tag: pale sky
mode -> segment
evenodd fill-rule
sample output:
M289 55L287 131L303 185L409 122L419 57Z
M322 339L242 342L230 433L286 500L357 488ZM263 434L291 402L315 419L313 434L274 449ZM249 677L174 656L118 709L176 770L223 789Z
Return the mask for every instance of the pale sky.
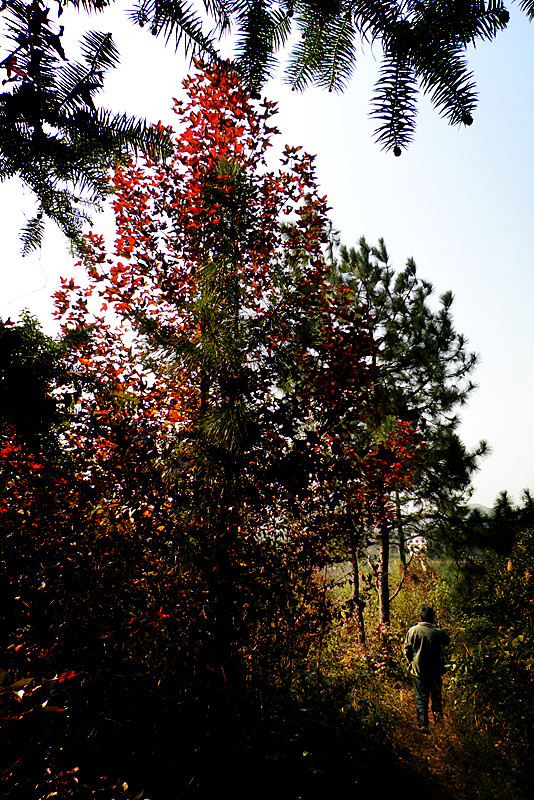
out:
M499 491L506 489L518 503L523 488L534 488L534 424L530 412L534 390L534 227L531 222L534 205L534 160L532 131L534 127L534 29L513 7L511 24L495 43L482 43L471 58L481 100L471 128L451 129L423 99L415 141L400 159L381 152L373 140L373 125L368 115L375 65L371 52L363 58L349 89L341 96L313 89L301 95L273 80L264 93L279 103L280 142L301 146L316 155L321 192L328 195L332 221L347 245L355 244L363 234L371 244L384 237L393 265L399 268L413 255L421 277L432 282L437 295L451 289L455 297L453 312L456 329L467 337L471 348L481 356L474 378L480 386L462 413L462 437L469 447L486 438L493 450L475 477L473 502L491 506ZM110 75L101 105L173 124L172 97L180 94L188 63L140 29L133 29L116 6L104 15L92 17L90 28L112 31L122 55L121 68ZM31 215L31 201L16 182L0 185L0 208L3 220L0 265L0 316L16 318L21 309L28 306L41 320L46 330L52 331L50 297L60 277L71 274L74 264L59 233L49 230L41 253L22 260L17 234L26 214ZM95 217L95 230L111 229L109 218Z

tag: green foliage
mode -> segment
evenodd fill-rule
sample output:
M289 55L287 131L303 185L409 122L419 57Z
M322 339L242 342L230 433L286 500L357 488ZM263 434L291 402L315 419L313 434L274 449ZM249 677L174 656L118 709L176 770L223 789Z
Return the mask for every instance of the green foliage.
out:
M177 45L183 41L186 52L219 61L217 38L231 31L235 37L234 64L252 95L258 98L261 87L275 72L278 55L292 35L297 35L286 76L297 90L314 83L331 91L344 89L355 68L357 42L378 44L382 51L382 66L372 102L372 114L378 123L376 134L379 144L399 155L414 136L418 92L428 94L436 108L453 124L471 125L476 101L475 87L465 59L466 47L493 37L506 26L509 16L500 0L463 4L432 0L403 2L383 0L372 5L346 0L326 3L313 0L232 0L191 3L180 0L138 0L128 14L132 22ZM70 62L63 46L62 4L56 9L42 0L10 0L3 9L7 55L0 64L6 75L0 95L0 181L16 175L34 192L37 202L36 213L23 230L23 250L25 254L41 244L44 218L51 218L76 245L90 208L101 203L107 192L106 176L110 168L141 150L159 158L168 152L168 137L161 127L151 128L143 121L98 109L94 98L103 85L107 72L118 64L119 55L108 32L87 31L82 40L82 61ZM109 5L108 0L71 0L86 11L99 11ZM522 4L528 16L532 12L528 3ZM215 29L206 33L210 21Z
M5 432L10 429L34 451L40 451L44 448L51 449L57 447L57 436L62 426L70 399L67 386L61 394L57 390L67 377L62 359L65 343L44 334L37 319L27 312L23 312L18 323L0 321L0 421Z
M288 68L288 80L295 89L302 90L310 83L314 82L330 91L344 89L353 72L356 58L355 38L356 34L350 14L341 16L336 13L337 9L329 14L325 8L319 9L311 4L303 4L296 22L301 32L301 39L294 47L292 60Z
M376 133L377 142L385 149L392 151L396 155L400 155L403 150L412 142L415 131L414 121L417 113L418 86L416 78L408 65L393 58L386 58L382 64L372 108L371 116L380 121Z
M482 575L473 582L465 596L460 600L461 620L460 630L463 643L452 660L451 671L454 684L460 692L458 702L466 703L472 714L492 733L511 747L526 747L529 753L534 743L534 659L532 609L533 598L532 585L534 570L534 533L531 527L518 534L509 555L488 557Z
M525 491L523 496L524 504L519 507L514 507L507 493L503 491L497 498L492 509L488 512L466 506L457 506L435 522L435 532L429 544L428 551L434 554L440 554L452 559L456 566L456 573L467 586L481 574L485 572L484 558L492 559L495 554L508 555L520 531L531 527L534 519L534 508L532 498L529 492Z
M423 796L438 797L445 791L452 797L472 797L481 800L497 800L506 797L522 800L531 796L530 745L526 737L532 721L531 700L531 630L529 626L507 630L506 625L499 626L508 612L500 608L500 621L493 615L493 592L481 579L476 596L481 604L479 612L466 613L474 598L467 584L455 583L455 565L444 559L431 561L421 558L412 563L392 610L388 652L371 641L364 648L357 643L353 621L341 611L348 596L347 587L339 583L347 571L347 564L332 571L332 591L334 605L342 612L335 616L337 623L325 638L312 663L335 684L339 681L353 687L352 701L354 710L362 715L363 728L369 738L395 744L398 759L411 764L414 774L428 777L435 774L438 786L427 786ZM401 646L407 630L418 618L421 605L431 605L437 612L439 625L451 633L452 641L447 653L449 662L444 686L445 720L430 733L430 741L420 742L416 735L413 692ZM500 558L500 570L493 561L488 572L493 571L508 584L505 606L517 609L515 583L520 584L524 567L530 563L531 555L524 561L524 547L517 550L517 573L508 568L508 558ZM376 603L365 608L371 630L376 616ZM528 598L529 590L522 587L518 592ZM392 583L398 578L395 566L391 575ZM431 747L432 759L425 759ZM532 549L528 540L526 550Z
M454 330L451 308L452 296L450 292L442 294L437 312L431 307L431 300L434 290L432 284L418 276L416 263L410 258L404 269L397 273L391 265L383 239L373 248L361 237L358 249L341 247L340 257L335 265L333 279L350 287L354 291L355 301L365 305L369 310L372 326L381 341L379 356L383 378L382 399L385 413L430 427L437 424L441 418L453 422L455 408L464 404L474 388L470 375L477 363L477 355L468 351L465 337Z
M385 564L395 537L404 570L409 557L421 546L421 542L447 537L451 515L469 491L471 476L487 447L484 441L473 451L466 450L458 435L458 409L462 407L475 387L471 377L478 357L468 350L465 338L454 329L452 313L453 296L449 291L440 296L438 309L432 305L433 285L419 277L415 262L411 258L399 273L392 269L383 239L373 248L362 238L357 249L342 247L331 268L331 282L349 288L354 304L367 310L369 326L378 345L373 357L379 378L373 386L373 404L366 431L368 437L379 443L385 439L393 427L403 425L419 445L403 482L390 487L388 499L388 529L381 528L381 563ZM356 539L359 547L376 535L378 526L372 516L367 518L359 508ZM384 584L389 571L378 564L376 570L381 602L382 623L388 623L388 601L391 594ZM361 430L347 434L361 447Z
M74 244L78 244L82 222L89 220L87 210L104 199L108 191L108 171L113 165L142 150L160 154L165 150L166 132L148 127L145 122L119 114L113 114L96 107L94 97L102 87L107 72L118 64L118 54L110 34L88 31L81 40L82 60L78 63L68 61L62 43L64 27L50 18L51 10L36 0L31 3L14 0L4 8L5 36L9 53L0 65L7 73L6 88L0 95L0 182L16 175L34 192L37 202L36 213L22 231L23 252L27 253L40 245L45 217L54 221Z

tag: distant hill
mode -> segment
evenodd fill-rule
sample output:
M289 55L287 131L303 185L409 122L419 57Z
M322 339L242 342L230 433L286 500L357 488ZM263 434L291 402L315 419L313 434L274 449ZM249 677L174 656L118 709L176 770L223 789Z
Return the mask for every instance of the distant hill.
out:
M477 510L484 514L485 514L489 516L493 513L492 512L491 508L485 506L480 504L468 504L467 507L472 510Z

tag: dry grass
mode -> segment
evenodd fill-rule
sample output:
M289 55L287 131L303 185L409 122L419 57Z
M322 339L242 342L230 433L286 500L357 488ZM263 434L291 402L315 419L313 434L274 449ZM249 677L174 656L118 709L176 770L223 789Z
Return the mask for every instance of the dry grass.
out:
M441 721L431 725L429 733L420 732L416 724L414 696L410 686L393 685L385 703L396 720L396 724L390 731L391 742L400 761L413 772L430 779L435 800L531 800L531 795L522 785L521 775L517 766L498 749L485 731L480 729L469 729L455 721L454 715L447 716Z

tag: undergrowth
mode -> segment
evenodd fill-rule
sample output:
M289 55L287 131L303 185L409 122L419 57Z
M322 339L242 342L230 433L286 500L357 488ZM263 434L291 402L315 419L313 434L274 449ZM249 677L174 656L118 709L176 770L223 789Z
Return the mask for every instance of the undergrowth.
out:
M429 764L434 766L438 780L435 786L427 788L427 797L442 797L474 800L520 800L532 797L532 775L529 766L529 743L525 732L529 720L521 717L522 707L529 702L516 695L512 672L522 663L528 676L529 661L520 662L522 649L527 652L526 640L505 633L492 619L491 598L483 606L488 614L469 614L461 600L462 593L439 564L427 565L422 560L412 568L392 606L388 647L378 644L375 607L372 600L366 606L367 644L363 647L357 643L356 629L347 611L350 586L348 582L332 581L331 593L338 620L315 662L326 676L348 688L362 729L378 745L394 748L424 781L428 776ZM448 653L448 672L444 680L445 724L426 748L415 740L407 749L402 737L417 737L411 682L402 650L402 645L407 629L419 619L421 605L432 605L437 613L437 623L451 634L452 643ZM392 586L398 579L398 567L391 574ZM450 777L445 788L440 786L448 773Z

